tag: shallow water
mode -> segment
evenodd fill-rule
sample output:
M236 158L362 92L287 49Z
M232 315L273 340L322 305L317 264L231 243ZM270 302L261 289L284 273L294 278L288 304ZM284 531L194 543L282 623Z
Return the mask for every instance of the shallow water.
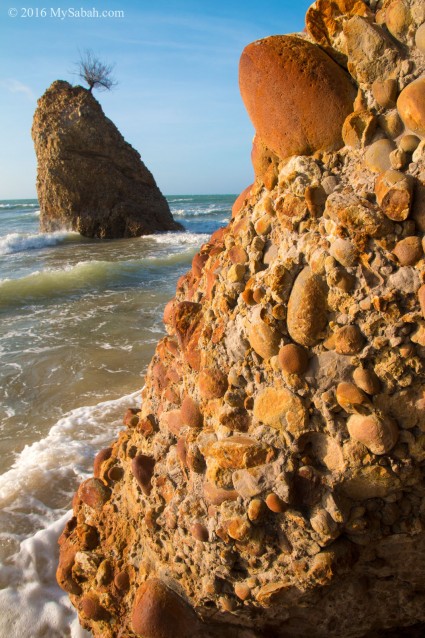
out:
M0 202L0 619L0 637L82 636L65 596L56 586L53 578L56 562L54 551L57 536L62 528L57 522L69 510L72 494L79 482L90 474L95 453L116 437L126 408L139 404L144 375L157 341L163 334L162 314L166 302L173 296L177 279L189 269L194 254L214 230L227 223L234 196L181 196L168 198L172 212L187 230L183 233L167 233L135 239L102 241L85 239L74 233L38 233L38 204L34 200ZM17 604L28 608L31 614L16 614ZM38 615L37 624L31 624L30 615ZM38 552L44 555L42 574Z

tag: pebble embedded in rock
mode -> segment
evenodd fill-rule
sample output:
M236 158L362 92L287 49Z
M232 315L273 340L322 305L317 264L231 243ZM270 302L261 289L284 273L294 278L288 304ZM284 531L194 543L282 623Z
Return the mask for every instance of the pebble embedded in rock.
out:
M365 342L363 335L357 326L353 325L341 327L334 335L335 350L338 354L347 355L351 355L359 353L364 346Z
M262 391L255 399L253 411L254 417L266 425L278 430L286 429L295 435L306 427L307 419L307 412L300 398L285 388L280 389L269 387Z
M390 154L396 148L394 141L387 139L381 139L368 146L365 155L365 163L367 167L370 170L375 173L381 173L390 169L391 169Z
M139 453L132 461L131 465L133 474L142 491L146 496L150 495L152 488L151 480L154 472L155 460L153 457Z
M354 266L358 259L358 252L352 242L346 239L338 238L332 242L330 249L330 253L339 263L345 267L349 268Z
M269 359L278 353L281 336L277 330L272 326L267 324L258 317L251 322L248 329L248 339L252 348L258 355L264 359Z
M417 263L423 256L423 252L421 239L416 236L409 236L399 241L393 250L393 254L395 255L402 266L411 266Z
M183 400L180 411L182 424L188 426L192 428L197 428L202 427L203 419L198 403L188 395Z
M308 354L303 348L294 344L287 344L280 348L278 355L278 359L281 369L290 374L296 374L301 375L307 370L308 364Z
M416 135L410 134L406 134L401 138L400 143L400 148L407 153L413 153L416 149L420 143L420 139Z
M425 21L417 30L415 36L415 43L420 52L425 55Z
M191 533L194 539L201 542L208 542L209 538L209 535L208 530L205 526L200 523L195 523L191 528Z
M397 80L393 79L389 79L381 80L378 79L373 82L372 86L372 90L373 96L379 105L384 108L393 108L396 104L396 100L397 96L398 86Z
M425 75L415 80L406 86L400 94L397 103L397 108L402 120L408 129L414 134L421 136L425 136Z
M201 397L207 400L217 398L221 398L226 392L228 385L227 377L223 372L216 368L204 368L199 374L199 389Z
M406 220L409 215L412 201L413 181L411 177L399 171L392 170L388 170L378 176L375 183L375 191L378 202L386 216L390 219L398 222Z
M265 505L264 501L258 498L253 498L250 502L248 506L247 514L249 519L253 522L257 522L263 517L265 510Z
M353 379L355 383L359 388L365 392L370 395L374 395L379 393L381 386L379 379L375 373L362 367L357 367L353 373Z
M394 420L389 417L382 419L373 414L368 416L352 415L347 422L347 426L350 436L354 439L362 443L374 454L380 455L385 454L391 450L397 442L399 433L398 427Z
M110 458L112 452L112 448L108 447L103 449L96 454L93 465L94 469L93 473L95 478L100 478L101 467L104 461Z
M244 583L237 582L234 586L234 590L236 595L239 599L243 601L247 600L250 596L251 594L251 590L248 584Z
M78 491L79 496L84 503L90 507L98 511L102 511L103 505L110 499L111 491L99 478L90 478L82 483Z
M356 90L347 73L316 45L295 36L282 36L278 35L259 40L246 47L241 57L239 78L241 94L256 131L267 146L282 159L295 155L308 155L318 150L334 150L342 146L341 127L346 116L351 112ZM307 90L309 98L305 99Z
M93 620L100 620L104 616L105 612L100 603L98 597L93 594L89 594L82 597L80 601L80 609L84 614L86 618Z
M348 413L364 413L364 410L371 406L370 401L366 395L358 388L353 384L346 382L342 382L338 384L336 391L336 399L340 406Z
M305 267L297 277L292 288L288 302L287 319L288 332L293 340L300 345L308 347L315 345L320 340L322 332L327 323L328 314L327 309L327 292L326 285L322 278L312 273L310 267Z
M267 506L272 512L277 513L281 513L285 511L288 507L286 503L276 494L272 492L266 498L265 502Z
M136 635L145 638L168 638L172 627L173 638L185 638L197 634L199 622L191 607L177 594L158 579L146 580L137 590L132 611L132 628Z
M123 591L127 591L129 588L130 584L130 580L128 572L126 570L122 570L116 574L114 578L114 583L118 590Z

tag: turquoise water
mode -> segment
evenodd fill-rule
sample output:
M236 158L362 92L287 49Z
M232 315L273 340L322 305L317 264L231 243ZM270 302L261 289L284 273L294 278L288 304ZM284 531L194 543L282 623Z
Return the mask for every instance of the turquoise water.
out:
M89 240L70 232L39 233L39 208L36 200L0 201L0 588L0 617L10 616L12 624L16 622L13 612L22 577L16 552L32 543L38 530L48 530L69 508L72 494L79 482L90 473L94 453L116 436L126 406L138 404L145 372L156 343L163 333L162 315L165 304L173 296L177 279L189 269L193 255L215 230L227 223L235 195L198 196L168 196L173 216L184 225L185 231L123 240ZM47 633L34 632L34 636L79 635L61 630L56 634L49 620ZM11 578L17 580L17 590L10 593Z

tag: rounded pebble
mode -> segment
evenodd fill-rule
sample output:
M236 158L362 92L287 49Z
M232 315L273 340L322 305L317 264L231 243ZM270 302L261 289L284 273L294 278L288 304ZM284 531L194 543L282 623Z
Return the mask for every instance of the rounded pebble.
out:
M271 511L275 513L279 513L283 512L287 509L287 505L279 496L272 492L266 498L265 502L267 506Z
M398 242L393 250L393 254L395 255L402 266L411 266L417 263L423 256L423 252L421 239L416 236L409 236Z
M353 413L357 413L361 411L361 409L370 404L370 401L366 395L354 384L346 382L342 382L338 384L336 391L336 398L338 403L346 412Z
M315 345L320 339L322 331L326 325L328 317L327 308L327 292L326 285L322 278L314 274L309 267L305 267L300 273L296 279L292 288L288 302L287 317L287 325L288 331L292 339L300 345L309 347Z
M405 125L413 133L420 136L425 136L425 75L415 80L406 86L400 94L397 103L397 109Z
M383 80L375 80L372 85L372 94L376 101L381 107L386 108L390 108L396 106L396 100L398 88L397 80L393 79L385 79Z
M366 151L365 156L365 163L368 169L375 173L381 173L391 168L390 154L395 148L395 144L392 140L386 139L380 139L369 146Z
M407 153L413 153L417 148L420 142L420 138L415 135L411 134L405 134L401 139L399 145L401 149Z
M303 348L294 344L286 344L279 350L278 359L281 369L290 374L302 374L307 370L308 364L308 354Z
M353 325L341 327L335 334L335 350L338 354L349 355L356 354L361 351L364 345L364 338L358 327Z
M417 30L415 36L415 42L416 46L420 51L421 53L425 55L425 23L423 23Z
M131 465L133 474L143 493L148 496L151 492L152 488L151 480L154 472L155 462L155 458L142 454L138 454L132 461Z
M354 439L364 444L373 454L380 455L387 453L392 449L398 440L399 431L396 422L388 417L381 419L377 415L373 414L368 416L352 415L347 422L347 426L350 436Z
M199 523L194 523L196 524L193 524L190 531L194 539L201 542L208 542L209 538L209 533L207 528L203 525Z
M130 580L128 572L126 570L122 570L116 574L114 578L114 583L117 589L121 591L125 591L129 589L130 584Z
M103 506L109 499L111 495L111 491L99 478L90 478L83 482L79 487L78 494L82 501L91 508L98 511L102 510Z
M359 388L365 392L370 395L374 395L379 393L381 386L379 379L374 372L361 367L359 367L354 370L353 375L353 379L355 383Z

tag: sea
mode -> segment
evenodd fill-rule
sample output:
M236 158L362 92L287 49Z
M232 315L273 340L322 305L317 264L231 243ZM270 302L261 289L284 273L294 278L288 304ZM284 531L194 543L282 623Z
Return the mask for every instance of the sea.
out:
M80 482L92 474L92 463L96 452L114 440L122 427L122 418L127 407L138 407L145 374L157 342L164 334L162 315L166 302L173 296L178 278L188 270L195 253L214 231L228 223L235 195L167 196L172 214L184 227L184 232L169 232L132 239L98 240L84 238L75 232L39 233L39 205L37 200L0 200L0 638L85 638L90 635L82 629L67 595L56 585L55 576L58 556L57 539L69 517L72 496Z

